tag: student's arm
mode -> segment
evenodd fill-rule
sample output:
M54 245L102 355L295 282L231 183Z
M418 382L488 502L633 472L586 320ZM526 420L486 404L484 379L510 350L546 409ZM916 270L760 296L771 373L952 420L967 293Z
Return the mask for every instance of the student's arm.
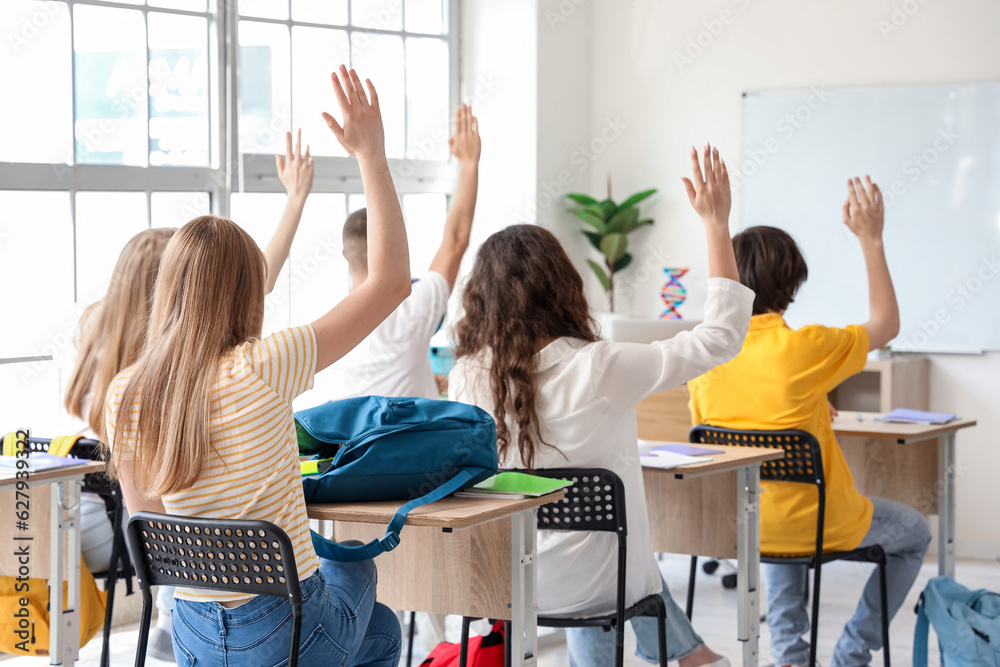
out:
M317 349L316 372L324 369L352 349L382 322L410 293L410 276L407 240L399 203L389 170L384 148L384 134L378 99L374 86L367 80L368 95L355 71L341 66L339 74L332 74L333 87L344 117L343 127L327 112L323 117L344 149L358 160L368 211L368 278L332 309L312 324L316 339Z
M481 150L481 143L478 131L478 122L468 105L462 104L456 112L455 134L449 139L450 152L459 160L461 166L456 191L446 219L442 243L431 264L430 270L440 273L447 281L450 289L454 289L461 261L468 247L476 203L478 187L478 169Z
M117 479L120 485L125 505L128 509L129 515L139 511L145 511L166 514L161 498L150 498L134 486L135 476L133 468L134 459L120 462L117 467Z
M594 345L592 377L594 393L607 399L612 406L629 409L650 394L676 387L728 361L738 354L749 326L754 296L752 290L740 284L728 227L731 196L727 171L717 152L706 145L703 156L705 172L703 177L696 150L692 149L692 179L683 179L691 203L704 221L708 243L709 275L708 295L703 322L690 331L648 345L600 342Z
M866 175L864 187L858 177L848 181L848 196L843 208L844 223L859 239L865 260L869 286L869 320L863 324L869 335L869 349L873 350L884 346L899 333L899 311L892 281L887 264L883 244L884 208L883 199L879 188Z
M283 265L286 260L303 211L304 205L312 187L314 172L314 162L307 144L305 154L301 153L301 130L298 130L294 153L292 147L291 133L286 131L286 156L276 155L276 167L278 176L285 188L288 196L285 208L278 226L265 251L267 270L266 292L271 293Z

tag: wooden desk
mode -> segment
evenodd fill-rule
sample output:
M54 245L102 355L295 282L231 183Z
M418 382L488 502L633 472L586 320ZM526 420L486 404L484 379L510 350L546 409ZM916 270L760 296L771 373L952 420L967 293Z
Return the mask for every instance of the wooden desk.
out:
M760 616L759 585L760 541L759 522L759 487L761 462L783 458L784 452L780 449L747 448L710 445L705 447L724 450L723 454L711 455L713 461L666 470L643 467L643 476L654 551L738 559L738 639L744 643L743 665L758 665L759 622Z
M955 522L955 437L958 430L975 426L975 419L959 419L943 425L900 424L875 421L876 413L842 412L833 422L833 429L860 492L865 495L883 497L910 505L926 514L938 514L938 552L939 574L953 577L955 572L954 534Z
M511 656L521 656L521 665L537 665L537 572L535 566L537 536L535 510L538 506L563 499L564 493L560 491L539 498L507 500L448 497L416 509L409 514L397 548L379 557L378 600L395 609L511 620ZM309 504L306 511L311 519L336 522L335 533L338 540L356 539L366 542L382 536L388 523L401 504L398 500L366 503Z
M83 464L30 473L28 480L17 480L13 470L0 476L0 544L13 546L4 551L0 560L0 573L12 576L20 575L20 563L13 547L27 549L30 556L28 577L48 578L50 610L63 610L63 579L67 581L68 602L61 614L50 613L49 659L51 665L73 664L79 657L80 566L81 558L80 535L80 487L84 476L104 469L104 463L88 462ZM28 529L18 529L15 511L24 510L15 503L28 501ZM27 491L17 485L23 481L28 481Z

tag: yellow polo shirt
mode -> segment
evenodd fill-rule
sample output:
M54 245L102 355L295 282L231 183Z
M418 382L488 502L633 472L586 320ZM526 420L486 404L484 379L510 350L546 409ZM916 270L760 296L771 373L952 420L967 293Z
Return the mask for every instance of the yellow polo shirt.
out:
M812 325L792 330L779 314L754 315L741 352L731 361L689 382L692 423L747 430L804 430L814 435L820 443L827 489L824 551L836 551L856 548L870 528L873 511L872 502L859 493L833 432L827 402L827 392L864 368L869 348L869 335L863 326L853 325L843 329ZM813 552L815 542L818 499L816 487L802 484L763 482L760 505L761 551L768 554L797 554Z

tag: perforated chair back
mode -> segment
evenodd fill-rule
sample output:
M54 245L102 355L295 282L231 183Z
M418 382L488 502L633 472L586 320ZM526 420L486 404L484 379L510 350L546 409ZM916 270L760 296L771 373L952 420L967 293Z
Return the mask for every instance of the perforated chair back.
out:
M145 637L148 632L147 606L151 599L150 586L175 586L289 598L291 602L294 621L289 665L296 666L301 625L302 597L292 544L284 531L271 522L187 517L137 511L128 521L127 536L144 602L143 623L145 630L141 630L139 646L141 653L145 653Z
M564 489L565 496L562 500L539 506L537 524L539 529L550 530L615 532L622 538L627 536L625 493L622 481L615 473L605 469L546 469L530 471L536 476L572 481L573 485Z
M784 458L776 461L766 461L761 464L761 480L802 483L822 486L825 482L819 442L812 434L799 430L768 431L758 430L736 430L704 425L696 425L690 430L689 438L692 443L764 448L779 448L784 450Z

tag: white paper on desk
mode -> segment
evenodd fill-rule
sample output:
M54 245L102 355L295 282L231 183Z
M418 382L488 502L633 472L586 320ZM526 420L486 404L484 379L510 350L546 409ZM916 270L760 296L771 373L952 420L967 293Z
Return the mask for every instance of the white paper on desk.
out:
M646 453L640 453L640 461L642 466L646 467L662 469L668 469L712 461L712 457L700 456L696 457L677 454L673 452L657 450Z

